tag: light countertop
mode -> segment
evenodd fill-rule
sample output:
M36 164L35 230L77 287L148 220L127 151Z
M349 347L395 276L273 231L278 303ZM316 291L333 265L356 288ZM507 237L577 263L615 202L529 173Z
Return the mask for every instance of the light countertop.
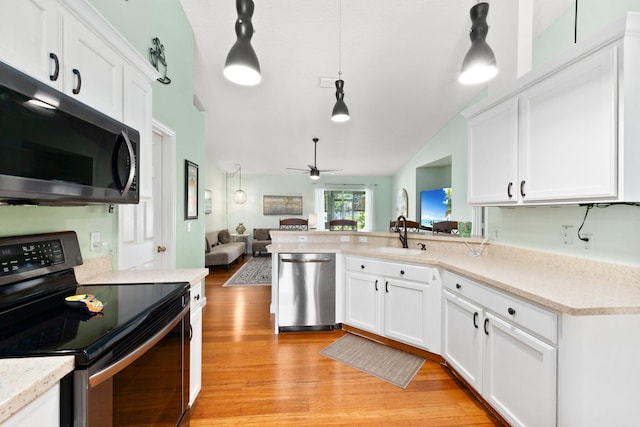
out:
M74 356L53 356L51 357L23 358L19 359L0 359L0 422L4 421L54 386L59 380L74 369Z
M473 256L465 245L453 245L431 240L426 242L428 250L417 254L405 254L400 247L397 253L381 252L377 246L366 244L319 242L293 242L275 243L268 247L269 252L333 252L347 255L372 257L384 260L428 265L442 268L471 278L495 288L505 291L559 312L574 315L640 314L640 268L614 264L499 245L486 245L481 256ZM470 245L479 249L478 242Z
M80 284L109 284L132 283L172 283L187 282L194 286L209 274L209 270L205 268L193 268L191 269L151 270L123 270L105 271L87 278L79 279Z

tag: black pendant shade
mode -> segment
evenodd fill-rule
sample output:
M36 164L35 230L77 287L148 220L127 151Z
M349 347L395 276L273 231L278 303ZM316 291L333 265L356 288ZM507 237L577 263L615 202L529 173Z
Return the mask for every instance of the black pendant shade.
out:
M489 3L478 3L470 9L470 16L472 23L470 38L472 44L463 61L461 72L459 77L459 81L464 84L475 84L485 82L493 78L497 74L498 70L494 53L486 41L489 28L486 21L489 9Z
M335 81L336 91L336 102L333 109L332 114L332 121L337 122L343 122L349 120L349 112L347 107L344 101L344 82L341 78Z
M258 84L261 80L261 74L260 67L257 56L251 44L251 39L253 35L254 31L251 20L254 9L254 4L252 0L236 0L236 7L238 15L235 25L235 31L237 38L228 55L225 62L224 74L226 78L235 83L249 86Z

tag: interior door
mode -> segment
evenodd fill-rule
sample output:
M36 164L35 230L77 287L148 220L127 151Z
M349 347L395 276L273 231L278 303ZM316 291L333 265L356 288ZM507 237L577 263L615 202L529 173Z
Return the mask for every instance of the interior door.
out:
M155 268L168 268L164 265L167 252L167 244L163 236L163 223L162 219L163 213L163 198L167 196L163 190L162 173L163 156L162 145L162 135L154 131L152 134L152 175L153 211L152 215L153 223L153 232L155 240L154 262Z
M151 177L152 187L151 196L141 200L138 205L120 205L119 210L119 269L170 269L175 268L175 217L173 213L175 205L175 182L171 181L175 174L174 158L175 154L175 132L154 121L152 135L151 161L144 162L151 170Z

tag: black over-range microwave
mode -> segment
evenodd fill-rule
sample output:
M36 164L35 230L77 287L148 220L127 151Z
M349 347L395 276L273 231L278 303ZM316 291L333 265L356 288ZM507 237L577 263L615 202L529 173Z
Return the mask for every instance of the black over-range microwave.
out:
M24 74L0 61L0 204L75 205L94 203L138 203L139 145L140 139L138 131Z

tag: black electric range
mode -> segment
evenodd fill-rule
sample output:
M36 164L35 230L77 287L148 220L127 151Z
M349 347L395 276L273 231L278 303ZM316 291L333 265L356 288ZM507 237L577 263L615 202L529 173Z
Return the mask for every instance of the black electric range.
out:
M154 378L160 370L167 373L157 380L163 396L176 395L172 415L162 414L163 420L153 421L151 412L143 420L143 424L177 426L184 415L188 401L188 368L190 330L189 315L189 283L154 283L81 285L77 283L73 267L83 264L75 231L0 238L0 358L7 358L70 355L75 357L75 370L65 387L68 398L62 397L61 408L67 415L61 417L61 425L86 426L120 426L119 420L132 418L123 396L137 396L135 389L124 384L132 384L150 366L148 376ZM64 298L75 294L91 294L103 303L102 312L91 312L85 308L71 307ZM104 393L101 388L109 389L113 396L109 400L113 407L110 418L101 415L91 422L91 415L99 405L104 406ZM148 393L149 379L145 377L144 393ZM99 397L91 401L92 394ZM140 414L140 409L135 409L135 414Z

